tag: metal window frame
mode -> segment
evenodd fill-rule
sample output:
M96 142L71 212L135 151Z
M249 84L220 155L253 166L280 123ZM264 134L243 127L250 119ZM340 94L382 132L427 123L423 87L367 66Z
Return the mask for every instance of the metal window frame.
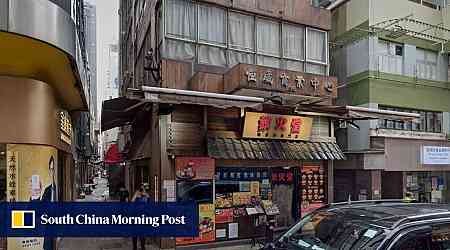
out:
M310 27L306 27L306 51L305 58L307 62L310 62L314 64L321 64L327 66L328 64L329 59L328 56L329 52L328 43L328 33L329 32L318 29ZM318 61L309 59L308 57L309 55L309 47L308 38L309 32L310 30L320 32L325 34L325 62Z
M303 50L303 59L300 59L287 56L284 55L284 47L282 47L281 55L283 59L287 59L297 61L306 62L306 29L307 27L303 25L296 25L286 22L283 21L281 24L283 28L285 25L292 26L298 28L302 28L303 32L303 39L304 43ZM283 31L285 30L282 30L281 39L283 42Z
M412 125L410 129L399 129L395 128L395 120L394 123L394 128L387 128L387 126L383 127L386 129L396 130L407 131L423 132L430 133L443 133L443 111L421 110L410 108L405 108L395 107L382 105L378 108L384 110L399 109L402 111L400 112L405 112L421 114L423 113L419 119L418 126L419 124L419 129L414 129L413 130ZM433 123L432 121L433 130L434 131L430 132L428 130L428 113L431 113L433 117ZM440 126L439 130L442 132L436 132L436 128L437 118L439 115L441 116ZM424 122L424 127L421 127L422 122L422 118ZM383 119L384 123L387 123L388 119Z
M235 52L253 56L252 57L253 64L260 65L258 61L258 56L261 56L275 58L280 61L279 68L287 70L287 61L291 61L301 63L303 64L302 71L306 72L308 63L325 67L324 75L329 75L330 68L329 63L328 32L326 31L300 24L292 23L260 15L237 10L206 3L201 3L191 0L185 0L185 1L195 5L196 27L195 39L190 39L167 33L167 24L166 19L168 12L166 2L168 0L162 0L162 4L161 6L163 15L162 19L163 25L163 35L161 39L162 47L162 51L165 51L166 39L176 40L193 44L195 47L195 57L194 62L199 64L199 50L200 46L210 46L223 49L225 54L226 63L227 67L231 65L230 52ZM220 8L225 10L225 44L205 41L201 41L199 37L200 33L199 30L199 12L200 6L210 6L214 8ZM230 30L230 15L233 13L249 17L251 17L253 21L253 48L243 48L231 43L229 34ZM275 23L279 26L279 56L257 50L258 49L258 38L257 23L259 19ZM300 59L284 56L283 39L283 29L284 25L289 25L295 27L302 28L304 31L303 39L304 43L303 50L303 59ZM308 60L308 32L310 29L325 34L325 62L313 60Z

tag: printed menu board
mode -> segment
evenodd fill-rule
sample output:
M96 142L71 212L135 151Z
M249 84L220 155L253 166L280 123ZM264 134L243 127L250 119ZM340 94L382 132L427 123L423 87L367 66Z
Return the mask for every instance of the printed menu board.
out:
M214 204L199 204L199 237L182 237L176 238L176 245L182 245L198 243L214 241L215 239L215 208Z
M303 215L322 206L326 204L326 195L327 189L326 176L326 172L322 166L301 166L300 184L301 206L301 215Z

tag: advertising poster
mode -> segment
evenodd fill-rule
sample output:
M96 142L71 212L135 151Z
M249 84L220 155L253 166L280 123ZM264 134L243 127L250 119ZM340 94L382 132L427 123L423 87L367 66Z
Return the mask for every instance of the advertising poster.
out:
M214 204L199 204L199 237L180 237L176 238L176 245L183 245L199 243L207 242L215 240L215 208Z
M252 194L249 192L237 192L233 193L233 204L234 206L238 206L250 204Z
M321 166L301 166L301 177L300 181L301 189L301 214L302 216L326 204L327 200L326 199L327 186L326 179L326 174L324 168Z
M8 144L7 147L8 176L7 174L8 192L8 200L23 201L57 201L57 149L52 147L44 146L16 144ZM46 238L7 238L7 250L43 250L52 249L53 245L53 240Z
M216 212L215 219L216 224L225 223L233 222L234 215L233 214L233 208L229 208L227 209L216 209L215 214Z
M258 181L255 181L251 182L251 189L250 187L251 191L250 189L252 195L255 196L259 196L260 194L260 183Z
M205 157L177 157L175 161L176 171L176 176L178 180L210 180L214 178L215 172L215 162L213 158Z

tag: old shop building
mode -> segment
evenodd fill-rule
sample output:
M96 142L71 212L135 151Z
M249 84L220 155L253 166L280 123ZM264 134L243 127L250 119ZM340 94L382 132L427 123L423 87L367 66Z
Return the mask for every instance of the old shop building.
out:
M333 161L345 159L334 138L334 119L367 118L367 109L357 115L348 108L331 106L336 96L336 78L328 76L328 57L327 32L330 28L330 14L327 10L311 6L310 1L254 1L201 1L170 0L158 1L120 1L121 30L120 51L121 97L103 102L102 131L121 125L121 149L127 156L124 180L133 192L143 183L149 184L150 194L155 201L195 200L200 203L199 216L200 238L162 239L154 242L164 248L199 243L249 238L263 233L264 214L276 205L281 213L277 218L277 228L284 228L299 218L300 214L333 200Z

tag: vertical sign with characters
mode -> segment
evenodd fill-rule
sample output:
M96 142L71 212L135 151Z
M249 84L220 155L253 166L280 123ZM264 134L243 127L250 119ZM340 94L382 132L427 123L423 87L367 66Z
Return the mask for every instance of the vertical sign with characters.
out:
M12 202L18 201L17 197L18 193L18 174L17 176L18 170L17 171L18 161L18 152L11 151L7 151L7 201Z

